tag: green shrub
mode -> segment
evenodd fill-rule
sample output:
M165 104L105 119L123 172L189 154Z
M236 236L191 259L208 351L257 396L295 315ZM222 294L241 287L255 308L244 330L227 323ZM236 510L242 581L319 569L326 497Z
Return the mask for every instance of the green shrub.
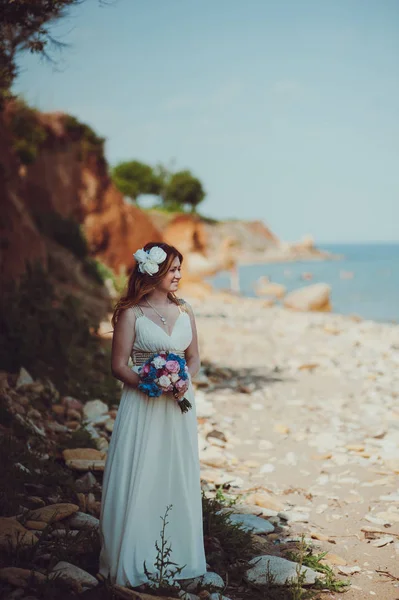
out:
M0 369L15 372L23 365L34 377L43 379L47 377L53 382L61 394L69 394L83 400L94 398L100 398L108 402L116 402L119 396L117 383L110 373L110 362L109 351L102 347L100 339L91 334L90 328L97 329L98 323L84 316L79 300L72 296L59 299L49 278L40 264L28 265L27 270L18 283L12 283L0 298Z
M52 455L46 460L41 460L41 454L27 447L26 436L16 437L13 426L13 433L8 432L0 436L0 453L5 459L0 462L0 481L2 485L0 489L0 516L11 516L20 512L19 505L29 507L27 493L33 486L39 486L42 495L55 494L60 493L66 501L76 501L75 482L73 472L64 465L59 463Z
M64 217L55 211L35 211L33 215L34 219L39 230L46 236L52 239L72 252L78 259L85 259L88 254L88 248L86 239L79 223L72 218L68 217Z
M21 163L26 164L30 164L34 162L37 156L39 149L46 140L47 136L46 130L39 122L35 111L27 106L22 100L18 100L15 105L15 109L11 117L10 126L13 142L13 148Z
M63 449L86 448L97 448L95 441L92 437L90 433L84 426L80 426L80 427L72 432L73 433L68 432L63 436L59 436L58 443L58 448L63 450Z
M96 282L102 285L105 281L103 269L100 266L100 262L93 258L89 257L83 261L83 268L85 273L92 279Z
M221 500L220 494L217 498L208 498L203 490L202 495L203 525L204 538L214 542L214 548L209 550L206 547L206 558L211 567L218 572L222 570L227 570L232 578L238 576L241 571L241 567L244 571L248 561L253 555L253 542L251 533L245 530L240 524L232 523L229 519L229 514L234 511L223 512L219 512L224 508L230 509L230 503ZM242 565L238 568L238 561L242 561ZM216 548L219 544L220 549Z
M80 142L81 151L80 156L82 160L86 159L88 155L93 154L98 157L103 158L105 138L99 137L89 125L80 122L76 117L66 114L64 122L66 130L71 136L75 140Z

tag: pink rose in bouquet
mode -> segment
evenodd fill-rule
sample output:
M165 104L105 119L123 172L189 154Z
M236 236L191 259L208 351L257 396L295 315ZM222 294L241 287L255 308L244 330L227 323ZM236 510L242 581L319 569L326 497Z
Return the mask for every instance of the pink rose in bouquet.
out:
M186 380L179 379L174 385L177 391L179 392L186 391L188 388L188 381Z
M145 363L147 364L144 364L141 371L142 373L147 375L150 372L151 366L149 363Z
M170 373L175 373L175 374L179 373L180 369L180 366L178 362L174 360L168 360L165 364L165 369Z

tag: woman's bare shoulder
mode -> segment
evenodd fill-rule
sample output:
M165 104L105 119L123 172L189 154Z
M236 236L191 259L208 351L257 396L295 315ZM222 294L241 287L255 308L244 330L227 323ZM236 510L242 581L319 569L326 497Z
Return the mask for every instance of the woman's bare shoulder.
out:
M189 302L182 298L177 298L178 303L181 309L182 310L190 314L193 314L193 311L191 306Z
M142 315L142 312L140 308L135 305L133 305L122 310L118 319L122 322L127 323L134 323L137 318Z

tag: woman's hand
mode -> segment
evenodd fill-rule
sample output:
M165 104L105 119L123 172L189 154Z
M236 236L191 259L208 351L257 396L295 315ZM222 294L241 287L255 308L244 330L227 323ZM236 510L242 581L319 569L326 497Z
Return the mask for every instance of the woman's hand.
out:
M189 380L188 378L185 382L185 383L184 387L181 388L179 392L175 391L174 394L175 399L179 401L183 399L189 387Z

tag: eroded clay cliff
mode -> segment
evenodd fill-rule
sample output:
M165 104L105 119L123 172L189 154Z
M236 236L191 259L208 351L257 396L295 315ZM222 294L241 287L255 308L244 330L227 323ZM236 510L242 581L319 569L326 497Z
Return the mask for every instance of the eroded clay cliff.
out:
M13 128L15 113L19 108L17 103L9 103L0 117L1 182L0 187L2 209L1 224L1 264L2 274L5 278L18 277L25 267L26 260L39 259L45 266L49 257L46 241L35 223L35 215L56 213L65 218L72 218L82 225L88 243L90 255L97 257L116 271L128 270L134 265L133 252L149 240L162 241L162 235L147 215L135 206L126 204L121 193L117 190L110 179L101 144L88 134L89 129L62 113L42 114L31 110L43 135L37 145L35 157L25 165L18 158L18 149Z

